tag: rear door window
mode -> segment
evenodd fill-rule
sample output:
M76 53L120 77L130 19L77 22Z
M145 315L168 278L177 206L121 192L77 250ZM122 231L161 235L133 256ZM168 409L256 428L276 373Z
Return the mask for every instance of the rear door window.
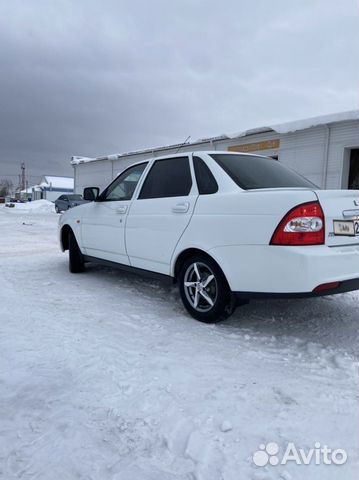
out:
M138 199L147 199L185 196L189 195L192 185L192 180L188 156L183 157L179 157L157 160L153 165L145 180Z
M249 155L221 154L211 154L211 156L236 183L243 189L284 188L303 188L318 189L318 187L311 182L294 171L286 167L278 161L268 157L264 157Z

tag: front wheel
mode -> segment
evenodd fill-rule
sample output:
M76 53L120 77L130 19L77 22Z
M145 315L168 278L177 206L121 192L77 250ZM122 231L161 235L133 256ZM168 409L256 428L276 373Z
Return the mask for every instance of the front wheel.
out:
M197 320L207 323L213 323L228 318L235 310L236 304L227 281L222 271L215 261L204 255L199 254L186 260L182 266L179 276L179 285L181 297L184 305L188 312Z
M69 237L69 269L71 273L80 273L84 271L84 259L77 242L74 233L70 230Z

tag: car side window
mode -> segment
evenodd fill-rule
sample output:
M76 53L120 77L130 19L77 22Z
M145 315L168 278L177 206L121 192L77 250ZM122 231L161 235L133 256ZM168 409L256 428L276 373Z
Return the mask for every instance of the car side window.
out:
M189 195L192 185L192 180L188 156L176 157L167 159L163 159L155 161L145 180L138 198L141 199L146 199L172 197L186 196Z
M99 200L104 201L119 201L130 200L132 197L138 182L140 179L143 172L147 165L147 161L146 163L139 164L129 168L118 177L115 181L110 184L100 196Z
M68 197L64 196L63 196L62 200L67 201L68 201Z
M57 199L60 200L64 200L64 196L62 195Z
M218 184L211 171L207 165L202 158L195 156L193 160L194 167L196 178L199 194L212 194L218 192Z

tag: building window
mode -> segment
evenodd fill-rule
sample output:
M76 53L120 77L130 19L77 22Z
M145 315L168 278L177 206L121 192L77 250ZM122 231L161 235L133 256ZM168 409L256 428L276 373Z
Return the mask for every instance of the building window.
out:
M349 175L348 188L351 189L359 189L359 149L352 149L350 152L350 158Z

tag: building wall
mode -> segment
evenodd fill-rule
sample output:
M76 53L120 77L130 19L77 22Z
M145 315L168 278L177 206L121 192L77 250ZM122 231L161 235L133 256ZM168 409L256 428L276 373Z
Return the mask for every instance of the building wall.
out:
M113 173L112 166L112 162L108 160L103 160L76 165L74 172L74 189L75 193L83 193L83 188L89 186L94 186L99 187L102 189L114 178Z
M69 194L73 193L73 190L61 190L55 189L57 190L45 190L41 192L42 191L34 191L32 194L32 200L47 199L45 200L51 201L55 201L60 195L65 194Z
M330 128L330 145L328 159L327 187L331 189L334 188L347 188L347 184L349 171L349 154L351 148L359 148L359 122L354 121L333 124Z
M327 131L325 126L319 126L317 127L292 133L284 134L281 137L281 143L279 159L282 163L295 170L320 187L324 188L324 173L326 154L325 152L326 146Z
M237 147L241 150L249 149L250 153L254 153L271 156L278 156L279 161L295 170L322 188L347 188L347 182L349 167L349 148L358 147L358 130L359 124L358 120L353 120L314 127L290 133L280 134L276 132L268 132L249 135L232 139L225 139L196 144L182 146L180 152L204 150L226 150ZM75 193L82 193L84 186L98 186L103 189L121 172L130 165L147 158L178 153L178 147L168 148L153 153L149 152L121 157L120 159L102 160L85 163L74 166L75 188ZM262 149L271 141L280 140L279 148Z

